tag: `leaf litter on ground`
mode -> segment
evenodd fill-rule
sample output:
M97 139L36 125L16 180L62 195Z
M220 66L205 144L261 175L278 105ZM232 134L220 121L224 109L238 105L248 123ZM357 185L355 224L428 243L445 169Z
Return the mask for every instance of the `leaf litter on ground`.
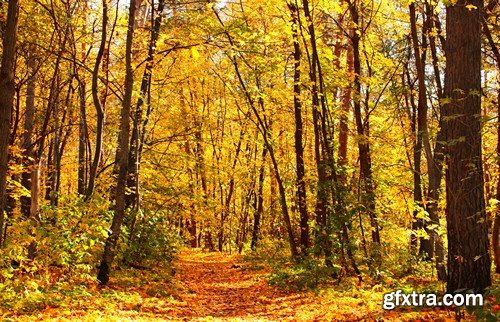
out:
M245 262L241 255L187 249L183 249L173 263L175 275L171 267L158 266L147 269L124 268L117 270L109 284L102 287L91 281L83 282L79 285L63 283L57 287L49 288L46 293L41 292L37 302L18 306L13 310L0 312L3 321L160 321L164 320L185 321L284 321L357 321L361 320L408 321L455 321L456 313L451 309L429 308L404 308L388 311L382 309L383 294L392 290L367 283L360 285L354 278L350 280L346 278L342 285L324 288L320 292L302 291L291 289L285 289L269 284L271 268L263 263Z

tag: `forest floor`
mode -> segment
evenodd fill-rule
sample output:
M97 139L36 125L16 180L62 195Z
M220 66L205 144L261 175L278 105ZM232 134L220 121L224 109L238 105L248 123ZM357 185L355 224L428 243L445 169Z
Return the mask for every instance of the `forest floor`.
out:
M29 321L42 320L65 321L158 321L166 320L185 321L287 321L370 321L374 320L393 321L421 321L425 320L454 321L457 315L453 310L431 309L410 309L386 311L382 309L383 291L381 287L355 284L354 279L352 285L345 285L338 289L334 287L317 292L299 291L291 289L285 290L269 284L270 268L263 264L244 260L241 256L215 252L210 253L194 250L183 250L174 262L174 274L166 267L159 266L145 270L129 268L116 271L109 285L102 287L95 285L80 285L70 284L55 291L48 291L43 300L34 301L31 306L25 304L10 312L0 312L0 321Z

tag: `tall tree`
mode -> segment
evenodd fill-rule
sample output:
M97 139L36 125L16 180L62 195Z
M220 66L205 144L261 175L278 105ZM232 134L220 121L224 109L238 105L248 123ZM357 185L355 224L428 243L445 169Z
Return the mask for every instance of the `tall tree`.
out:
M330 239L330 229L326 229L330 218L329 209L331 205L330 201L328 197L330 192L332 178L336 175L333 170L333 156L331 136L330 134L333 127L329 126L327 119L328 115L324 86L323 75L317 47L316 34L316 30L308 0L302 0L304 14L309 35L310 50L305 45L309 68L309 78L311 82L311 92L312 114L314 134L314 151L318 178L317 181L317 191L315 212L317 225L321 228L321 233L317 235L317 242L323 245L321 248L325 256L325 262L328 266L332 266L331 257L331 253L332 243ZM299 27L303 28L302 23Z
M132 192L128 197L127 204L130 205L134 204L138 211L140 207L139 178L139 168L144 141L146 128L151 110L148 99L152 80L152 75L154 64L154 58L161 25L165 7L165 0L159 0L157 10L152 6L152 11L151 15L152 23L150 39L148 47L148 55L146 59L146 66L143 73L140 90L140 94L136 104L132 126L130 146L129 157L129 167L128 186ZM146 102L146 113L144 113L144 106Z
M36 162L33 146L34 119L35 113L35 93L36 71L36 59L33 53L28 54L28 60L27 64L29 75L27 83L25 117L23 141L23 147L25 156L23 163L27 168L22 174L21 182L24 188L30 192L30 196L20 196L22 217L33 219L35 226L38 219L39 179L39 162ZM28 258L34 259L37 252L37 244L33 239L28 248Z
M32 161L34 157L33 140L34 121L35 111L35 92L36 70L36 59L33 53L29 53L27 65L28 69L29 75L27 85L25 115L23 145L25 156L24 165L29 168L22 175L22 184L26 189L30 191L32 187L32 183L31 181L34 171L33 166L35 166ZM31 200L34 196L21 196L20 200L21 202L21 213L26 218L30 216Z
M126 189L128 169L128 163L130 127L130 115L133 85L132 50L135 26L136 0L130 0L129 7L128 27L127 30L125 54L125 71L124 96L120 119L120 128L118 140L117 157L118 165L119 169L116 187L115 204L115 210L109 235L107 239L97 278L101 284L106 284L109 280L109 274L116 252L116 248L120 234L126 208Z
M298 18L299 12L297 6L292 3L287 3L292 17L292 29L294 66L293 87L294 96L293 100L294 104L295 128L294 136L295 140L296 170L297 201L300 217L300 241L302 254L303 252L304 255L309 247L309 234L308 217L306 193L306 185L304 180L305 174L303 139L303 126L302 115L301 92L301 74L300 70L301 52L298 36Z
M446 211L448 243L448 267L447 288L448 294L463 289L471 289L475 291L481 291L491 284L490 271L490 261L484 195L484 188L482 162L481 113L481 24L483 5L483 0L459 0L446 8L446 64L444 93L446 100L444 107L444 116L445 136L447 144L446 193Z
M425 56L426 52L425 43L426 45L425 28L423 32L422 44L419 44L417 32L417 22L415 4L413 1L409 6L411 34L418 85L418 99L416 133L416 142L414 150L414 160L415 168L414 175L416 183L414 188L416 189L414 199L417 207L422 207L422 203L421 174L421 151L423 143L430 148L430 142L428 138L427 123L428 104L426 87L425 82ZM429 234L429 238L420 238L420 255L425 258L429 258L433 256L433 236ZM421 219L415 218L417 221L417 228L425 228ZM431 160L431 155L427 154L427 160ZM420 212L418 208L414 212L415 215Z
M429 259L435 256L437 273L439 280L445 280L445 275L443 242L437 232L439 225L439 219L437 209L440 192L444 154L443 153L443 132L440 120L434 151L431 146L428 123L428 105L429 97L427 93L426 76L426 65L425 60L427 47L429 43L436 86L436 92L438 100L442 99L441 73L438 64L436 43L434 34L430 31L439 21L430 5L426 0L425 5L425 15L420 45L417 34L417 26L416 7L413 1L409 6L411 33L418 87L418 103L416 123L417 128L416 132L417 140L414 151L415 169L415 184L414 201L421 207L425 206L428 216L428 221L415 217L417 229L425 229L429 237L420 239L421 242L419 252L422 258ZM423 199L421 183L421 150L423 146L425 152L429 181L425 204L422 203ZM414 213L416 214L421 211L417 208ZM437 105L441 109L441 104Z
M358 138L358 143L360 170L360 176L362 184L361 189L364 193L362 198L363 204L370 219L372 240L375 245L380 245L380 236L378 220L375 209L375 191L372 167L369 136L369 123L368 116L363 120L361 105L361 70L360 47L361 36L366 29L360 25L361 23L359 11L360 4L357 0L353 1L348 0L352 22L355 29L352 34L351 41L353 52L353 63L354 75L353 90L354 112Z
M4 213L6 209L7 193L8 154L10 131L11 115L13 106L15 90L14 83L14 74L15 56L18 16L18 0L9 0L8 7L7 20L3 40L3 45L2 60L0 68L0 247L3 243Z
M259 169L258 184L257 192L255 196L254 217L252 233L251 245L251 249L255 250L257 247L260 231L261 218L264 210L264 198L263 193L265 177L265 170L267 150L265 144L262 149L261 162Z
M97 171L101 157L103 143L102 145L104 130L104 120L105 116L103 103L98 96L98 84L99 70L101 62L105 53L105 49L107 37L108 11L108 7L107 0L102 0L102 21L101 40L93 71L92 72L92 97L96 112L97 121L96 132L95 152L92 164L90 166L90 171L88 181L88 186L86 190L86 198L90 198L94 190L96 177L97 177Z

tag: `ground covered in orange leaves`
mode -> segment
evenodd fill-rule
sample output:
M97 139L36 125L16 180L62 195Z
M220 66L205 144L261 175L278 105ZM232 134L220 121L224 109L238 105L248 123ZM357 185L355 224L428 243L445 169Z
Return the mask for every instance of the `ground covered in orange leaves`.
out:
M253 320L279 320L293 317L298 314L298 308L302 318L314 318L303 309L313 304L314 298L305 293L297 293L280 291L275 287L270 286L267 281L269 269L259 266L252 266L240 261L238 256L224 255L217 253L199 254L201 253L184 252L176 263L179 271L178 279L188 291L181 295L182 301L190 304L184 310L185 318L209 318ZM313 307L309 307L312 313L314 313Z
M202 253L190 251L184 251L176 263L178 270L178 278L187 291L181 295L182 301L189 304L183 310L181 316L185 319L204 319L275 321L287 320L298 321L342 321L375 320L381 318L388 320L408 319L406 320L438 318L442 320L455 320L455 315L451 312L435 311L423 312L409 312L383 311L382 306L382 294L373 289L367 290L356 288L350 292L343 290L343 294L334 290L327 291L320 294L304 291L282 290L268 284L269 268L242 261L241 256L216 253Z
M40 286L32 297L25 296L8 311L1 312L0 321L34 321L43 320L66 321L161 321L165 320L186 321L283 321L370 321L374 320L391 321L425 321L429 320L454 321L457 315L453 310L435 309L409 309L386 311L382 309L383 293L389 290L378 285L360 284L346 278L341 284L323 288L315 293L309 291L287 290L269 284L270 268L262 262L245 261L241 256L215 252L207 253L197 250L183 250L173 264L173 269L159 264L147 269L128 268L115 271L109 286L100 287L95 283L60 283L58 288Z

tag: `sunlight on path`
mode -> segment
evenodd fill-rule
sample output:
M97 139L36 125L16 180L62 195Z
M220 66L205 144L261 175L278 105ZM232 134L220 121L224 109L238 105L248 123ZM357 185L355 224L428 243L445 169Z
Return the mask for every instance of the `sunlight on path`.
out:
M268 273L266 269L258 270L245 269L238 264L238 256L216 253L203 253L185 249L180 255L175 264L178 271L177 278L186 289L186 293L180 296L187 306L184 312L186 318L209 318L233 320L237 319L244 320L274 320L293 319L295 313L293 307L299 304L305 304L307 298L305 294L297 295L288 295L269 286L265 278Z
M391 321L454 321L452 312L438 310L414 311L410 309L401 311L385 311L380 307L384 291L380 285L356 285L356 279L346 279L342 285L332 285L320 291L318 296L310 292L282 291L268 284L270 269L263 266L255 266L248 262L244 262L241 256L215 252L207 253L198 250L184 249L173 263L176 273L172 278L170 265L164 266L158 263L148 269L123 268L116 271L108 286L100 287L95 283L68 285L67 290L60 290L47 299L37 304L38 309L33 309L27 312L0 312L0 321L361 321L372 321L376 320Z
M380 305L383 294L370 288L364 289L355 287L354 280L350 288L342 290L331 289L328 296L323 295L317 296L310 292L285 292L268 284L267 278L270 272L268 268L257 269L242 260L241 256L215 252L209 253L188 249L184 249L174 263L177 271L175 279L181 286L181 292L177 293L179 306L172 311L175 315L166 319L189 321L289 321L373 321L381 318L385 321L402 321L427 320L452 321L451 316L445 312L408 312L384 311Z

